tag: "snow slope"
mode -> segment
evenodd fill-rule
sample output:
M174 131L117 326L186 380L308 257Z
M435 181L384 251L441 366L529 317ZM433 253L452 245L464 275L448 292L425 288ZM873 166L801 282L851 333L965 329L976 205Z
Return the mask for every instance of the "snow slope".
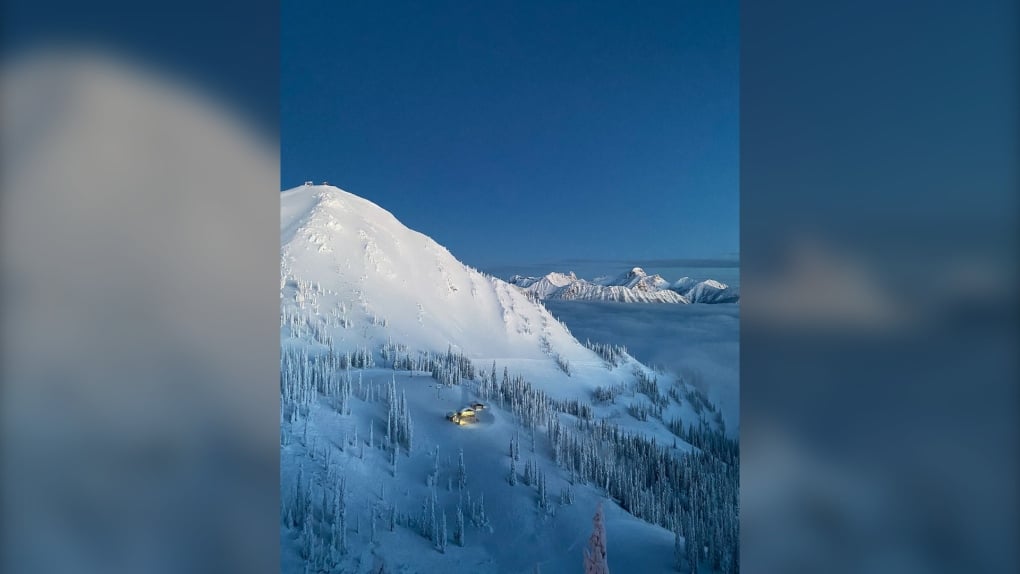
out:
M465 266L429 237L404 227L392 214L364 199L331 186L301 186L281 193L281 296L285 318L299 313L299 305L309 306L338 349L374 348L389 341L422 350L461 352L480 363L510 359L527 363L526 373L550 380L549 391L557 395L570 394L570 389L593 379L584 375L606 376L603 360L579 343L545 308L508 283ZM569 363L577 376L567 377L556 364L557 355Z
M690 387L669 374L653 372L620 349L582 345L532 294L464 265L427 236L409 229L381 207L334 187L308 185L281 193L281 572L437 572L465 569L478 572L579 572L596 504L605 504L609 567L616 572L665 572L674 570L674 532L663 527L681 504L700 504L687 518L716 515L715 500L735 500L738 469L695 454L700 450L680 439L668 423L683 422L723 431L720 414ZM447 422L445 414L477 400L487 403L476 424L462 427ZM623 461L657 452L660 477L671 472L669 485L651 472L630 473ZM725 552L735 552L736 506L731 504L719 524L730 525L714 539ZM429 539L427 515L448 520L447 536ZM400 358L426 357L433 371L398 369ZM387 437L395 420L407 421L406 444ZM464 545L455 543L454 533L458 508L466 515ZM471 373L450 383L447 359ZM719 478L680 481L703 466ZM725 494L707 496L694 491L724 484ZM466 463L465 486L460 485L460 452ZM511 440L517 442L518 460L509 457ZM609 428L617 443L597 434ZM484 499L484 515L470 509Z
M582 340L609 341L627 346L628 353L645 364L659 366L670 372L683 376L684 380L703 391L722 411L728 431L735 437L739 434L739 304L653 306L595 302L550 300L545 302L550 311L567 325L575 336Z
M517 274L508 281L521 289L542 299L557 300L609 301L632 303L671 303L675 304L736 302L739 298L738 294L726 285L714 280L698 282L686 277L672 284L658 275L650 275L638 266L616 277L602 277L590 281L576 277L574 273L565 274L554 272L542 277L524 277Z

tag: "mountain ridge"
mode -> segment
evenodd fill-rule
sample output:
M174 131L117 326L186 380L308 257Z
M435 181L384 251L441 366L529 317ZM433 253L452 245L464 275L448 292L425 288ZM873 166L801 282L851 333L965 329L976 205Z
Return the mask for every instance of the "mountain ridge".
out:
M650 275L640 267L635 267L615 277L601 277L590 280L579 278L572 272L568 273L552 272L540 277L529 277L515 275L509 279L509 283L541 299L564 300L609 301L632 303L659 303L680 304L703 303L709 304L722 303L736 303L740 296L732 287L713 279L698 281L685 277L671 283L658 274Z

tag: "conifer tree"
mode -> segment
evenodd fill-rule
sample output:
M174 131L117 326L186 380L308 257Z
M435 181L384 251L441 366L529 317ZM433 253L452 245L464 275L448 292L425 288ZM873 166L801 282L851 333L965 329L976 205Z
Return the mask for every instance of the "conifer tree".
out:
M445 510L441 515L439 530L438 545L440 552L445 553L447 544L447 520Z
M465 527L463 511L461 505L458 504L456 511L456 521L454 535L454 543L462 547L463 547L465 542Z
M458 486L459 490L463 491L466 487L466 468L464 458L464 454L463 449L460 449L459 454L458 479Z
M684 555L681 542L682 540L681 528L677 527L674 532L674 562L677 569L679 570L684 562Z
M600 502L597 507L596 512L593 518L593 531L589 540L589 544L584 553L584 570L585 574L609 574L607 558L606 543L606 536L602 503Z

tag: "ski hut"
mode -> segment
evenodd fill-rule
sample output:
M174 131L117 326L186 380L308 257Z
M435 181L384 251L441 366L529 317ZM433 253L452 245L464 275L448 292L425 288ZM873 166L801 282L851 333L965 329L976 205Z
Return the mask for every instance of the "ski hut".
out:
M455 424L462 425L478 422L475 415L475 410L469 407L467 407L455 412L451 412L447 414L447 419Z

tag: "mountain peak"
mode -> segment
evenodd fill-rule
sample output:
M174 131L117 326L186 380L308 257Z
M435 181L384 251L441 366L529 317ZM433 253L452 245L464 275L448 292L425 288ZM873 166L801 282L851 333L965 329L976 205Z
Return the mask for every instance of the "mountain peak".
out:
M556 357L585 365L592 361L593 353L578 342L546 309L513 286L466 266L430 237L408 228L386 210L372 202L331 185L303 185L281 193L281 304L285 321L280 334L285 339L311 336L319 345L341 351L377 350L390 343L421 351L441 351L451 347L474 359L505 357L524 359L548 380L563 379L576 382L557 366ZM292 326L286 317L313 317L313 327ZM565 286L575 279L560 273L550 279ZM515 278L515 282L527 282L533 278Z
M510 283L542 299L587 300L628 302L685 303L732 303L738 301L739 295L723 283L710 279L698 282L688 277L684 277L672 284L657 274L650 275L640 267L634 267L614 278L600 277L590 281L579 278L572 272L568 274L552 272L542 277L522 277L518 275L511 278Z
M568 273L552 272L545 275L544 278L556 284L563 285L577 279L576 274L572 271Z

